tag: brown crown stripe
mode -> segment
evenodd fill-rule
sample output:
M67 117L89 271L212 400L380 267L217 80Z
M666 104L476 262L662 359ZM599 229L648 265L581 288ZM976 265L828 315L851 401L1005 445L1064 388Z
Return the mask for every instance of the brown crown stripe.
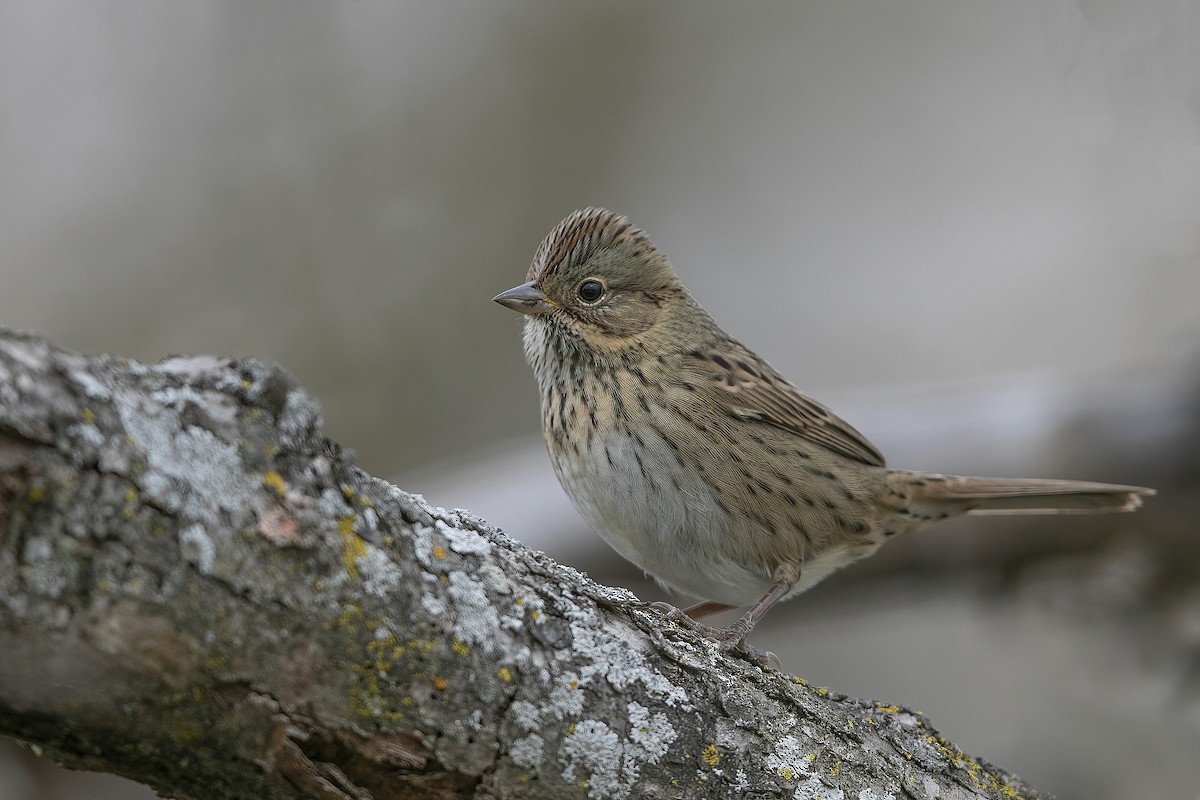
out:
M611 245L627 239L646 239L644 232L634 227L625 217L605 209L587 208L573 213L561 222L541 243L529 271L528 279L537 280L555 273L575 254L574 262L585 260L600 245Z

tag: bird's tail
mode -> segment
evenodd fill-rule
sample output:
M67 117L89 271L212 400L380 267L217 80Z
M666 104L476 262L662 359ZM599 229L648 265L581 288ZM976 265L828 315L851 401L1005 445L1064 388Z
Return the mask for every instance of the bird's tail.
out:
M1141 487L1071 480L982 478L951 476L915 472L891 471L886 478L895 500L910 514L920 518L937 519L964 513L977 514L1049 514L1127 512L1140 508L1143 498L1156 494L1153 489Z

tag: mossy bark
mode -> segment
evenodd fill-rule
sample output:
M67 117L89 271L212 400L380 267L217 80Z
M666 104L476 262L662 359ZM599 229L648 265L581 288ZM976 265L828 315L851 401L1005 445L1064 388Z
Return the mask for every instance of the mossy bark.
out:
M66 354L35 337L0 329L0 732L37 747L68 766L118 773L180 798L691 798L695 797L952 798L1040 797L1035 789L946 743L920 714L811 687L798 678L732 658L669 624L626 591L607 588L522 546L466 511L446 512L361 471L349 452L321 436L321 409L285 373L252 360L175 358L150 366L113 357Z

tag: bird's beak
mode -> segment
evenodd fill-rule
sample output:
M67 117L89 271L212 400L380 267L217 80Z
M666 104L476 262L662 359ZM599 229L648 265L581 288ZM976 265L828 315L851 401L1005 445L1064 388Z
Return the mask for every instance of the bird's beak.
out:
M551 309L551 304L548 297L541 290L536 287L536 281L530 281L499 294L493 298L494 301L508 308L521 313L531 315L548 313Z

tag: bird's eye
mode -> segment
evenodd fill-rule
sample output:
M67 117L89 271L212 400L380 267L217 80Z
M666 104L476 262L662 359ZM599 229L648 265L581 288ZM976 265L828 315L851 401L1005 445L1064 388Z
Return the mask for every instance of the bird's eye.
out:
M582 282L579 286L577 291L579 297L584 303L593 304L597 302L604 296L605 290L604 286L600 281L593 279L589 279Z

